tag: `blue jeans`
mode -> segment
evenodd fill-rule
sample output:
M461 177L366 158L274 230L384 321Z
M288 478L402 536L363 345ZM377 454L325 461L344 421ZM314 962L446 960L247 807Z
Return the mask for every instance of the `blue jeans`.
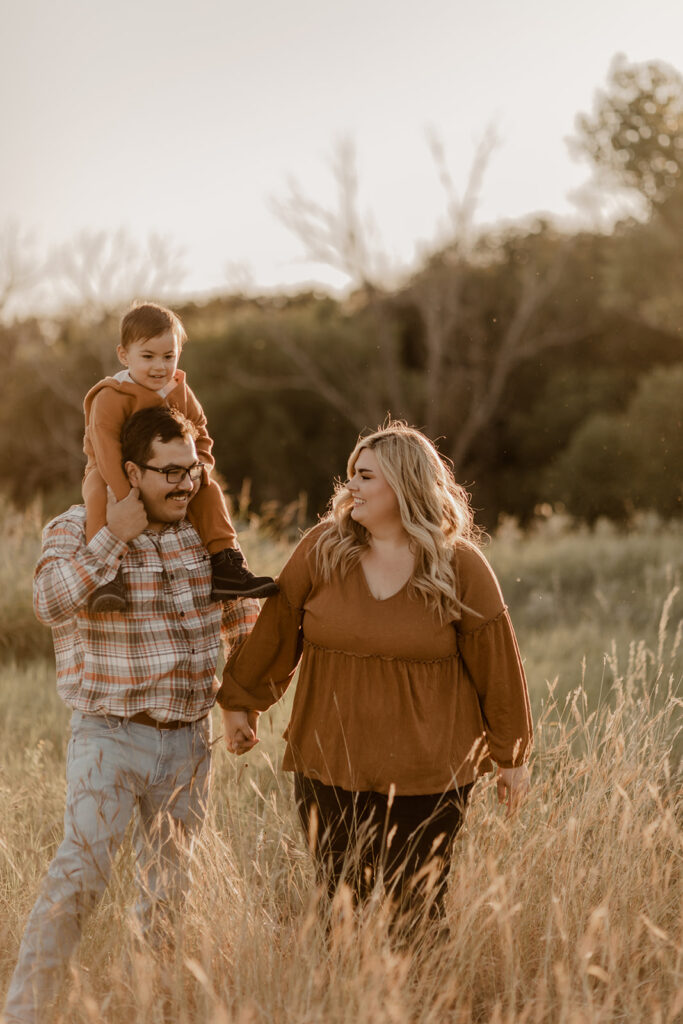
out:
M162 935L172 909L177 908L189 886L192 845L204 822L210 775L210 716L175 730L163 730L111 716L88 715L73 711L71 723L72 732L67 755L67 792L63 840L51 864L40 895L29 917L6 1000L5 1013L8 1024L35 1024L44 1021L59 992L70 957L81 936L84 921L106 888L114 859L131 817L135 815L134 841L139 898L136 909L142 932L153 943Z

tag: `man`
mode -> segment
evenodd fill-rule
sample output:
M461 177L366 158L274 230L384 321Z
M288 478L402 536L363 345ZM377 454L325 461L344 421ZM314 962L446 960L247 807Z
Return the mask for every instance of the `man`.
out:
M210 764L210 711L218 684L214 675L221 636L230 645L237 643L251 630L260 606L254 599L235 600L224 606L211 601L211 561L185 514L202 474L194 443L196 427L174 409L157 407L141 410L125 422L121 437L122 461L133 490L123 501L108 500L107 525L86 545L84 506L74 506L47 525L34 583L34 606L39 619L53 628L59 694L73 710L67 762L67 795L64 838L50 866L44 888L29 917L4 1009L8 1024L43 1022L57 995L70 955L79 940L85 916L96 904L108 882L113 860L132 815L136 818L134 837L141 927L152 943L162 936L171 912L188 888L188 859L205 816ZM95 614L87 608L91 593L122 569L129 603L125 613Z

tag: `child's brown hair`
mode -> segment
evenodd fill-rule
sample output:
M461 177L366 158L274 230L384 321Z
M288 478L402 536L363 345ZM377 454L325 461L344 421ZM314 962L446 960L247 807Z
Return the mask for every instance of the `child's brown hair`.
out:
M181 349L187 340L187 335L179 317L169 309L154 303L140 303L131 307L122 318L120 328L120 342L123 348L127 350L131 344L143 340L154 338L171 329Z

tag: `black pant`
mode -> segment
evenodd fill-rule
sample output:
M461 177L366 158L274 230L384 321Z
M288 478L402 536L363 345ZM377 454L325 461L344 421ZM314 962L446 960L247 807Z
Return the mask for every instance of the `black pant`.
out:
M332 897L340 881L349 885L359 901L366 899L379 877L394 900L398 914L410 923L425 912L432 919L443 918L443 903L451 860L452 843L460 828L472 784L437 794L410 796L394 796L391 804L387 795L372 791L351 792L295 774L295 791L297 809L315 861L318 878Z

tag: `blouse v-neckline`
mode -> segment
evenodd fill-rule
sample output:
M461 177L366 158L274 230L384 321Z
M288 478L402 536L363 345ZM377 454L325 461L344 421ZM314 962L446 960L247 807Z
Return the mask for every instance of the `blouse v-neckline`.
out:
M368 595L372 600L378 603L384 603L398 596L405 590L409 583L412 576L412 571L401 586L397 590L383 598L377 597L373 592L361 561L359 561L358 566L361 576L363 584Z

